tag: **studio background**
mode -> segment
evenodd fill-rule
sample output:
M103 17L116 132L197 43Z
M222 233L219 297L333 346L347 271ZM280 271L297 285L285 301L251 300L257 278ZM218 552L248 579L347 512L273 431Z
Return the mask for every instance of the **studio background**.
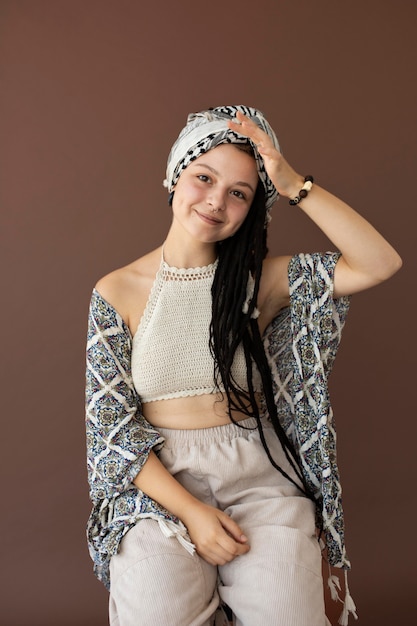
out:
M270 0L226 2L103 0L0 0L0 42L1 164L0 177L2 301L1 314L2 464L0 623L5 626L104 626L107 622L107 592L93 575L85 541L85 526L89 511L84 434L84 351L89 296L98 278L161 244L171 221L163 182L167 154L189 112L222 104L248 104L262 109L276 131L287 159L301 174L313 174L318 182L346 200L386 235L403 257L404 268L388 283L354 297L330 386L337 425L349 555L353 566L350 583L362 626L409 625L415 620L415 414L414 403L416 347L415 341L416 123L416 37L417 5L414 0L360 0L349 2L330 0ZM325 250L333 248L301 212L282 200L274 207L268 242L272 253ZM341 607L329 611L334 623Z

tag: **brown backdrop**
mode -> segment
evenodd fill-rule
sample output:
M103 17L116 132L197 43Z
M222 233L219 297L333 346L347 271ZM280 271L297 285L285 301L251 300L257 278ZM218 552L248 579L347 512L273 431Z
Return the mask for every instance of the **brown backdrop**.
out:
M415 384L414 300L415 280L414 234L416 229L415 147L416 143L415 30L417 7L415 0L338 2L331 0L242 0L238 3L155 0L149 3L131 0L1 0L0 5L1 175L2 333L2 396L1 623L7 626L101 626L107 623L107 593L93 576L83 534L89 510L85 469L83 417L84 345L89 294L97 278L160 244L171 219L162 182L167 153L188 112L225 103L246 103L262 108L276 129L287 158L301 173L313 173L318 181L357 207L396 245L406 262L402 271L385 285L355 297L331 384L339 436L339 456L344 486L348 549L354 567L350 580L363 626L415 623L414 414L411 399ZM302 215L282 201L275 206L269 244L275 254L332 247Z

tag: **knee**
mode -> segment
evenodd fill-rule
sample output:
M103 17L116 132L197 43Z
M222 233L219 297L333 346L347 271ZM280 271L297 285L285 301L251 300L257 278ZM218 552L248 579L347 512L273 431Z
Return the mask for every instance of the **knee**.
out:
M196 617L202 614L214 612L218 603L216 590L217 570L196 555L190 555L175 538L164 537L155 522L148 535L145 525L137 524L136 532L130 531L122 542L120 553L112 558L110 566L111 585L110 594L112 613L119 618L114 622L121 626L129 626L140 623L147 624L157 623L175 625L191 624ZM204 624L203 620L194 623Z

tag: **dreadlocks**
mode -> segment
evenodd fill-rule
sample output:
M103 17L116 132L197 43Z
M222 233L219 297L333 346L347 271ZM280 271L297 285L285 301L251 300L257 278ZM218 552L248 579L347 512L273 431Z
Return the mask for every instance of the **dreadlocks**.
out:
M314 501L314 497L303 476L295 450L279 421L275 401L271 374L257 321L254 317L262 270L262 264L267 252L267 230L265 226L266 215L265 194L263 185L259 181L252 205L244 222L238 231L231 237L218 244L218 265L212 287L212 319L210 327L210 348L214 357L216 382L223 384L228 402L230 420L237 424L233 417L233 411L255 418L262 443L271 464L306 495ZM286 457L300 482L298 485L273 459L264 436L261 418L252 378L253 364L257 367L261 377L266 409L276 434L280 441ZM247 368L247 391L236 384L232 374L232 366L236 350L240 342L243 346ZM246 312L242 311L247 298L247 287L249 275L254 280L253 294Z

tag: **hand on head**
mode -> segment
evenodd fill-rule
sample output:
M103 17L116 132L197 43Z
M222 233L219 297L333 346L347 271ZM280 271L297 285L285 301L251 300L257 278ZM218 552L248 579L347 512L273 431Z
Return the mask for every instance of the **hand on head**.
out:
M294 197L302 186L304 178L294 170L284 158L278 149L274 145L270 136L248 117L240 112L236 112L236 120L231 120L227 123L230 129L250 139L255 145L264 162L265 168L268 175L274 184L279 194L288 197Z

